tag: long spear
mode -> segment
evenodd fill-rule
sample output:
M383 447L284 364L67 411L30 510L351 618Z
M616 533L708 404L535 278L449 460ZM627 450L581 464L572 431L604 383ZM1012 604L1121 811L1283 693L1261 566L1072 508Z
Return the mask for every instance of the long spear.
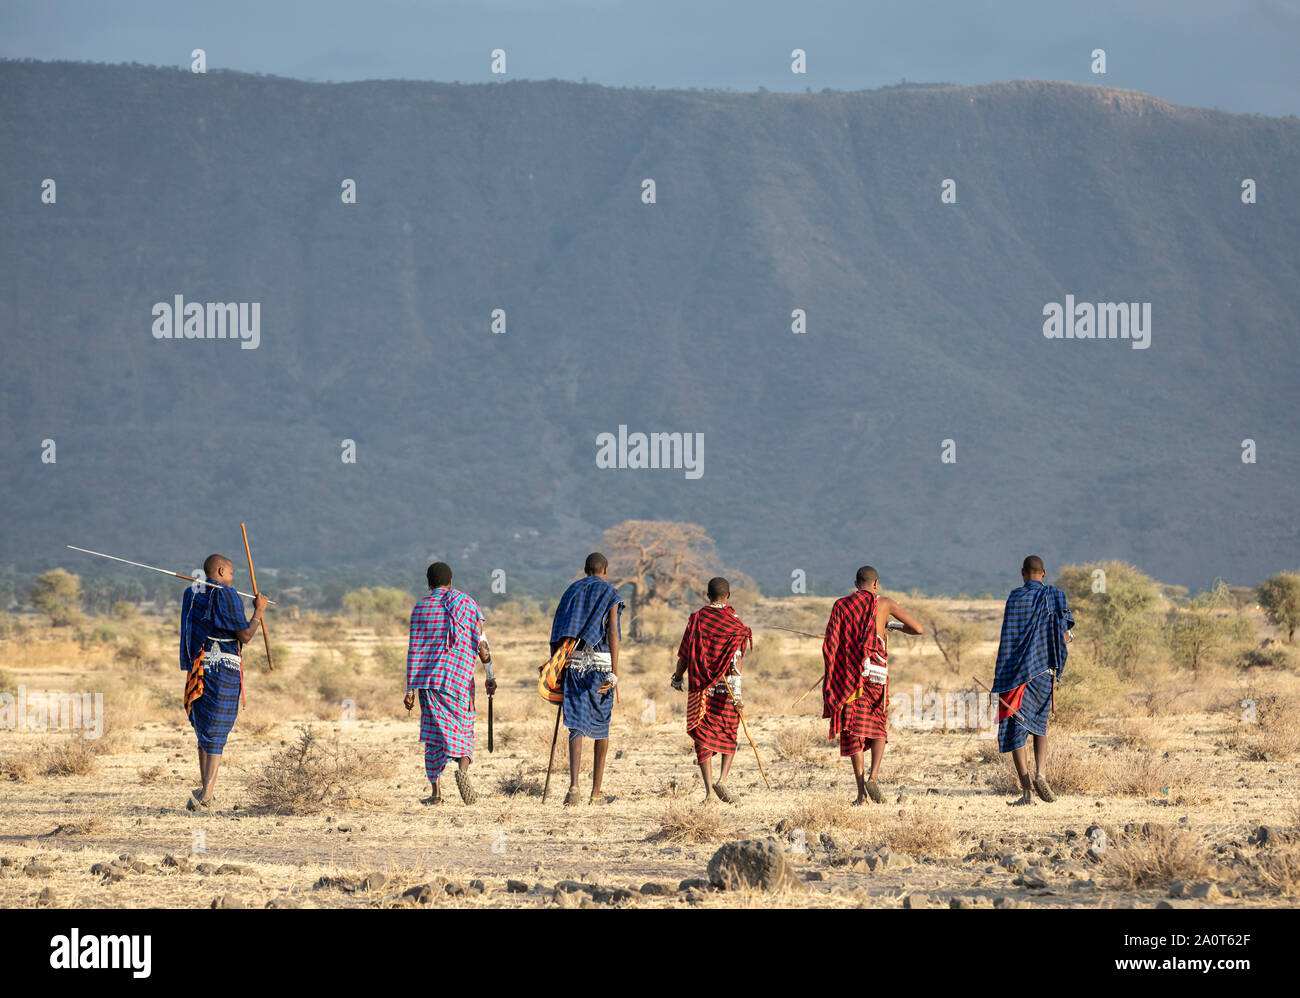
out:
M258 593L258 590L245 524L241 522L241 530L249 566L250 578L253 587L255 598ZM269 642L269 638L264 617L262 623L262 630L268 661L268 672L274 669Z
M779 625L758 625L771 629L777 629L797 634L816 639L823 639L825 634L817 634Z
M180 579L189 582L195 582L206 583L210 585L218 585L202 577L195 577L172 571L147 565L91 550L70 545L64 545L69 549L153 571ZM237 594L252 599L257 595L236 590ZM276 605L274 601L268 599L268 605Z
M790 706L792 710L823 683L825 679L825 673L804 693ZM886 651L888 647L888 631L896 629L902 630L904 626L900 621L891 620L887 622L886 629ZM813 635L809 634L808 636L822 638L824 635ZM794 630L789 628L779 628L785 630ZM797 631L794 633L807 633Z

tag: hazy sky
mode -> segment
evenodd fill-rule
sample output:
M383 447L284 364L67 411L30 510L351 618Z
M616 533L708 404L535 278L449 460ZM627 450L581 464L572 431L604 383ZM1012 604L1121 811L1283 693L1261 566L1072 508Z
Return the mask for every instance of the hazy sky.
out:
M324 81L396 78L462 82L500 80L488 70L491 49L506 49L508 79L583 79L612 86L727 87L738 90L864 89L907 81L973 84L1019 78L1071 80L1139 90L1178 103L1277 115L1300 113L1300 0L893 0L636 0L319 0L277 3L272 0L0 0L0 56L187 66L192 48L205 48L209 66ZM790 52L797 47L809 53L806 77L790 73ZM1094 47L1106 51L1108 74L1097 77L1088 68Z

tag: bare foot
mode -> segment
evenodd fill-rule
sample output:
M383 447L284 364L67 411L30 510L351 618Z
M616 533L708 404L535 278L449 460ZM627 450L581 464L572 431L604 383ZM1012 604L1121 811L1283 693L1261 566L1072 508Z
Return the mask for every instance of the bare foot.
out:
M1031 796L1024 796L1014 801L1008 802L1008 806L1031 806L1035 803Z

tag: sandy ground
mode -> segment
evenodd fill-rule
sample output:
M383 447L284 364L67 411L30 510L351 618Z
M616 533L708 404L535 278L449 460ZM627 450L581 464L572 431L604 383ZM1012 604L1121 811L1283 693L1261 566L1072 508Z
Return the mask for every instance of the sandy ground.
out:
M673 651L664 645L629 647L603 790L612 802L562 808L568 768L563 726L548 802L535 795L544 776L554 713L535 693L535 667L543 652L535 633L497 637L496 752L486 752L486 699L480 689L473 777L481 798L473 807L461 804L448 771L439 808L418 803L427 793L416 713L402 711L400 681L383 680L385 695L358 699L358 720L346 721L317 697L293 711L293 696L264 673L249 671L250 712L234 727L211 812L190 813L183 806L197 774L193 734L169 696L180 696L181 674L150 663L136 683L146 689L88 775L47 776L38 771L0 783L0 906L112 907L292 904L310 908L414 905L402 892L429 883L429 903L473 907L568 905L898 907L907 904L1049 907L1292 906L1294 889L1264 885L1254 871L1265 847L1249 841L1258 825L1295 830L1300 781L1294 762L1250 759L1239 748L1233 705L1241 684L1226 683L1198 709L1159 717L1159 743L1135 750L1132 718L1110 717L1056 739L1077 760L1146 751L1169 780L1149 793L1059 792L1058 802L1014 809L990 783L1010 765L981 733L893 727L882 775L887 804L849 808L855 790L849 765L827 741L817 693L792 712L790 702L820 674L818 642L765 634L746 680L747 719L772 787L766 788L743 733L730 784L740 803L696 806L703 789L684 727L684 696L666 688ZM391 775L349 789L351 801L308 815L264 813L249 799L249 780L310 721L321 738L351 747L373 759L391 757ZM751 891L678 890L683 881L704 876L709 859L725 840L780 838L805 889L770 898ZM1216 884L1205 899L1168 896L1179 867L1130 887L1120 858L1167 834L1212 864L1185 879ZM36 689L95 689L115 668L55 666L31 646L9 677ZM12 729L0 734L0 757L22 757L77 735ZM896 692L933 673L933 652L896 648ZM293 658L304 664L317 650L308 639L287 637ZM403 640L356 633L348 639L362 649ZM1105 829L1108 855L1093 860L1094 824ZM606 889L556 893L556 883L568 880ZM584 801L590 786L590 743L581 780ZM511 795L502 788L513 776L526 787ZM702 841L680 833L683 817ZM287 685L288 663L275 673Z

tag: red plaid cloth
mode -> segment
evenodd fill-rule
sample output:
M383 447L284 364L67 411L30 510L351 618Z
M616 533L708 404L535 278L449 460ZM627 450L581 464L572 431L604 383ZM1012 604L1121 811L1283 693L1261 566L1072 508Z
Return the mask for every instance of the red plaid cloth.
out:
M730 697L706 697L705 692L723 681L734 661L738 651L742 654L752 646L752 631L742 623L731 606L705 606L691 615L679 646L678 657L686 663L688 675L687 732L694 732L708 712L724 701L735 710ZM731 741L734 752L735 726L733 722Z
M703 762L716 753L735 755L738 743L737 734L740 721L740 713L729 696L708 696L708 710L703 713L696 726L689 732L694 740L697 762Z
M845 722L843 708L854 691L863 685L863 667L867 656L871 655L881 662L887 661L886 647L876 628L877 596L866 590L857 590L835 602L826 627L823 648L825 671L823 686L823 717L830 719L830 737L837 735ZM887 709L888 702L886 685L882 710Z
M868 749L870 738L887 738L886 726L888 703L888 687L865 683L861 695L844 706L841 711L842 725L840 732L840 756L850 756Z

